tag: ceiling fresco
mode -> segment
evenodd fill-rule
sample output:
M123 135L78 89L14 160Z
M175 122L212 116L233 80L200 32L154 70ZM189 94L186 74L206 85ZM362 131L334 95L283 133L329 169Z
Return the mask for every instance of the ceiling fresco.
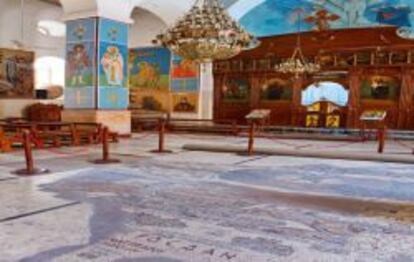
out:
M352 28L378 26L397 26L399 34L405 38L414 38L414 0L264 0L256 0L259 4L241 17L240 22L251 32L259 36L277 35L297 32L299 17L302 31L317 30L332 28Z

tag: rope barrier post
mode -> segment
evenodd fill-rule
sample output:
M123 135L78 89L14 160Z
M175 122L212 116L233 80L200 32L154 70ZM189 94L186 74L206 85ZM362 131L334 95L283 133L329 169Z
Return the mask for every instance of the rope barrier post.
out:
M40 168L35 168L34 164L33 155L33 151L31 139L31 135L30 131L24 129L23 134L23 142L25 157L26 164L26 168L17 170L11 173L18 175L24 176L37 175L46 174L50 172L49 170Z
M253 119L252 121L250 121L249 135L248 146L248 152L247 152L249 156L255 155L254 154L254 145L255 133L256 123Z
M158 148L157 150L153 150L150 152L155 153L163 154L172 153L172 151L168 150L165 149L165 141L166 125L167 119L164 115L163 117L160 117L158 121L158 131L159 135L158 144Z
M386 136L386 128L387 127L383 126L378 129L378 153L381 154L384 152Z
M113 164L122 162L118 159L111 159L110 157L109 138L109 128L105 126L103 129L102 134L102 147L103 155L102 159L98 159L91 162L93 163L96 164Z

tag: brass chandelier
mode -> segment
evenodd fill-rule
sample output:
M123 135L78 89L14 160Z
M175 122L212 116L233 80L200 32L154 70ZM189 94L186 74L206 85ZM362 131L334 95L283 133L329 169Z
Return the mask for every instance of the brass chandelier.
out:
M197 0L189 12L176 22L174 26L170 28L163 34L158 35L154 43L159 44L170 49L174 53L184 58L201 63L211 62L217 60L228 59L235 56L245 49L256 47L258 43L255 37L250 34L245 30L235 21L230 16L217 0Z
M301 42L301 13L299 10L298 15L298 26L297 41L296 46L292 55L290 58L280 64L275 66L275 70L282 73L287 74L293 74L297 78L303 74L313 74L319 72L321 68L320 64L308 62L304 55L302 51Z

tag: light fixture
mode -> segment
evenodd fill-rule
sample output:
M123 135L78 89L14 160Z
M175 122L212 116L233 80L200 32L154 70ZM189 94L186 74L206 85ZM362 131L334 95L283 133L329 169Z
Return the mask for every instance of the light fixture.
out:
M38 22L37 27L37 31L41 34L45 36L58 37L60 38L65 37L66 33L66 28L65 24L59 21L49 20L42 20Z
M189 12L176 22L174 26L170 28L164 33L157 36L154 42L168 48L174 53L184 58L201 63L211 62L217 60L228 59L237 55L243 50L255 47L259 44L256 38L243 29L237 22L233 20L230 16L217 0L197 0Z
M280 64L275 66L275 70L282 73L295 75L296 78L303 74L313 74L319 72L321 68L320 64L308 62L303 54L301 44L301 14L302 10L297 11L298 15L298 25L297 42L292 56L288 59Z

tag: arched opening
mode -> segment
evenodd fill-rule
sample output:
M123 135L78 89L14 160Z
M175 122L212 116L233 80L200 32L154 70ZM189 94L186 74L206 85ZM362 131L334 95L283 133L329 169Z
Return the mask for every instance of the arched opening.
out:
M35 89L48 89L54 86L59 86L63 88L65 80L65 60L59 57L55 57L47 56L48 57L43 57L36 59L34 67L35 67Z
M131 18L136 22L130 25L129 36L129 47L132 48L141 47L145 47L153 45L152 42L155 39L156 35L160 33L167 28L166 23L159 17L155 14L145 9L136 7L133 11L131 17Z
M345 125L345 114L344 110L348 103L349 97L349 91L341 84L333 82L319 82L311 85L302 91L302 96L301 103L307 110L305 123L306 127L313 128L338 128Z

